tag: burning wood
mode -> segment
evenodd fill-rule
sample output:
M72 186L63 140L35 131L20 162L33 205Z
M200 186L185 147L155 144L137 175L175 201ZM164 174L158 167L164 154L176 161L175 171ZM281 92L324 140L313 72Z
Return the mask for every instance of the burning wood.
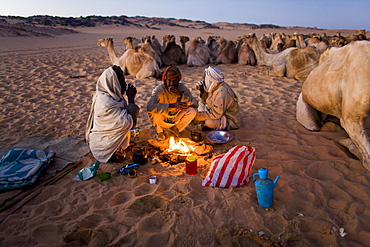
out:
M177 163L184 162L187 156L191 154L199 155L203 155L211 153L213 151L213 147L211 145L207 145L203 142L195 142L187 138L177 138L171 137L163 141L158 141L151 139L147 141L153 146L160 148L161 152L159 154L160 159L169 161L174 164Z
M170 152L185 154L189 154L195 150L195 146L193 145L188 145L181 139L180 138L177 142L174 137L171 136L169 140L169 148L167 148L167 151Z

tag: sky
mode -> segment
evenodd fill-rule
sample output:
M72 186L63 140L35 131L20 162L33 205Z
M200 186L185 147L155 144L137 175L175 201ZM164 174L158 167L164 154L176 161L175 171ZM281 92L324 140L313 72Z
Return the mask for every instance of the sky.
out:
M238 23L261 24L272 24L280 26L291 26L312 27L328 29L363 29L370 30L370 0L253 0L174 0L170 1L166 0L111 0L0 0L0 15L22 16L25 17L36 15L45 15L65 17L75 17L95 15L98 16L118 16L125 15L131 17L135 16L158 17L195 20L205 21L210 23L221 22Z

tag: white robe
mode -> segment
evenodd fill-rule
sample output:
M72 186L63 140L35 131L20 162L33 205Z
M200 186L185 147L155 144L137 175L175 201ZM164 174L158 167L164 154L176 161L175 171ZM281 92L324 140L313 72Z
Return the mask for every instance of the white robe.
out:
M127 103L121 94L121 86L115 73L111 67L104 71L102 75L99 78L96 86L96 90L91 107L91 109L86 129L86 140L94 157L101 162L107 162L118 148L125 148L129 145L130 139L130 130L134 123L131 115L127 111Z

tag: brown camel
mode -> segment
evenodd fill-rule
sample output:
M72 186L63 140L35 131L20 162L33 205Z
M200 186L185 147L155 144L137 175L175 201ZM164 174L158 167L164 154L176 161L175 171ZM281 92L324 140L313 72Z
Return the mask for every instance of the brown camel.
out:
M141 43L142 42L138 39L131 36L129 36L125 38L121 41L126 45L126 50L129 49L133 49L134 47L135 46Z
M185 64L187 60L187 58L185 52L185 43L190 39L186 36L180 36L180 41L182 45L182 47L176 44L175 38L173 35L170 40L171 41L166 40L166 46L161 56L162 61L164 66L174 65Z
M162 66L161 53L153 48L152 37L150 36L145 36L143 37L142 38L142 43L138 44L137 47L138 51L146 54L154 58L160 68Z
M319 54L314 47L308 46L302 49L298 48L289 48L279 53L275 54L270 54L265 52L257 38L255 34L252 34L243 36L240 39L247 43L253 50L256 56L258 65L272 66L272 71L270 71L270 76L276 76L280 77L285 76L290 78L294 78L298 80L304 81L312 70L317 66L319 58Z
M365 168L370 171L370 143L365 128L365 122L370 114L370 41L356 41L340 48L331 48L324 52L320 59L320 63L310 74L302 87L302 92L297 103L297 111L296 116L298 121L306 128L310 130L319 130L321 126L319 119L316 114L315 109L320 112L337 117L340 121L341 125L345 130L354 144L356 149L352 151L362 162ZM348 147L350 151L354 145Z
M270 36L271 35L267 36L264 34L262 34L261 39L260 37L259 41L263 49L266 51L269 49L270 49L271 43L272 45L272 40Z
M114 48L113 38L106 38L98 40L98 46L106 47L108 51L109 57L113 65L119 65L125 73L135 76L137 79L141 79L149 77L154 77L158 78L160 75L160 71L158 66L155 60L150 56L146 54L135 49L127 49L121 57L117 57ZM132 47L132 43L128 45Z
M238 42L237 51L238 53L237 57L238 55L237 61L238 59L238 64L243 65L250 65L255 66L257 63L256 57L253 50L248 44L239 39L237 40Z
M236 49L235 41L229 40L226 45L221 51L217 58L216 59L216 63L219 64L228 64L233 63L237 61L238 55Z
M207 64L213 63L213 59L212 59L210 50L209 49L205 44L205 42L201 37L197 37L190 40L190 42L187 54L187 65L190 66L204 66Z

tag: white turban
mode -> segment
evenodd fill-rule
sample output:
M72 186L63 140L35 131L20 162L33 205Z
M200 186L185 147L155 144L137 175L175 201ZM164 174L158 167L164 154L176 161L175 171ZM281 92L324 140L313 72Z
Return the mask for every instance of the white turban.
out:
M224 81L224 76L218 69L211 66L209 66L209 67L205 69L205 91L208 92L212 92L212 89L218 84Z

